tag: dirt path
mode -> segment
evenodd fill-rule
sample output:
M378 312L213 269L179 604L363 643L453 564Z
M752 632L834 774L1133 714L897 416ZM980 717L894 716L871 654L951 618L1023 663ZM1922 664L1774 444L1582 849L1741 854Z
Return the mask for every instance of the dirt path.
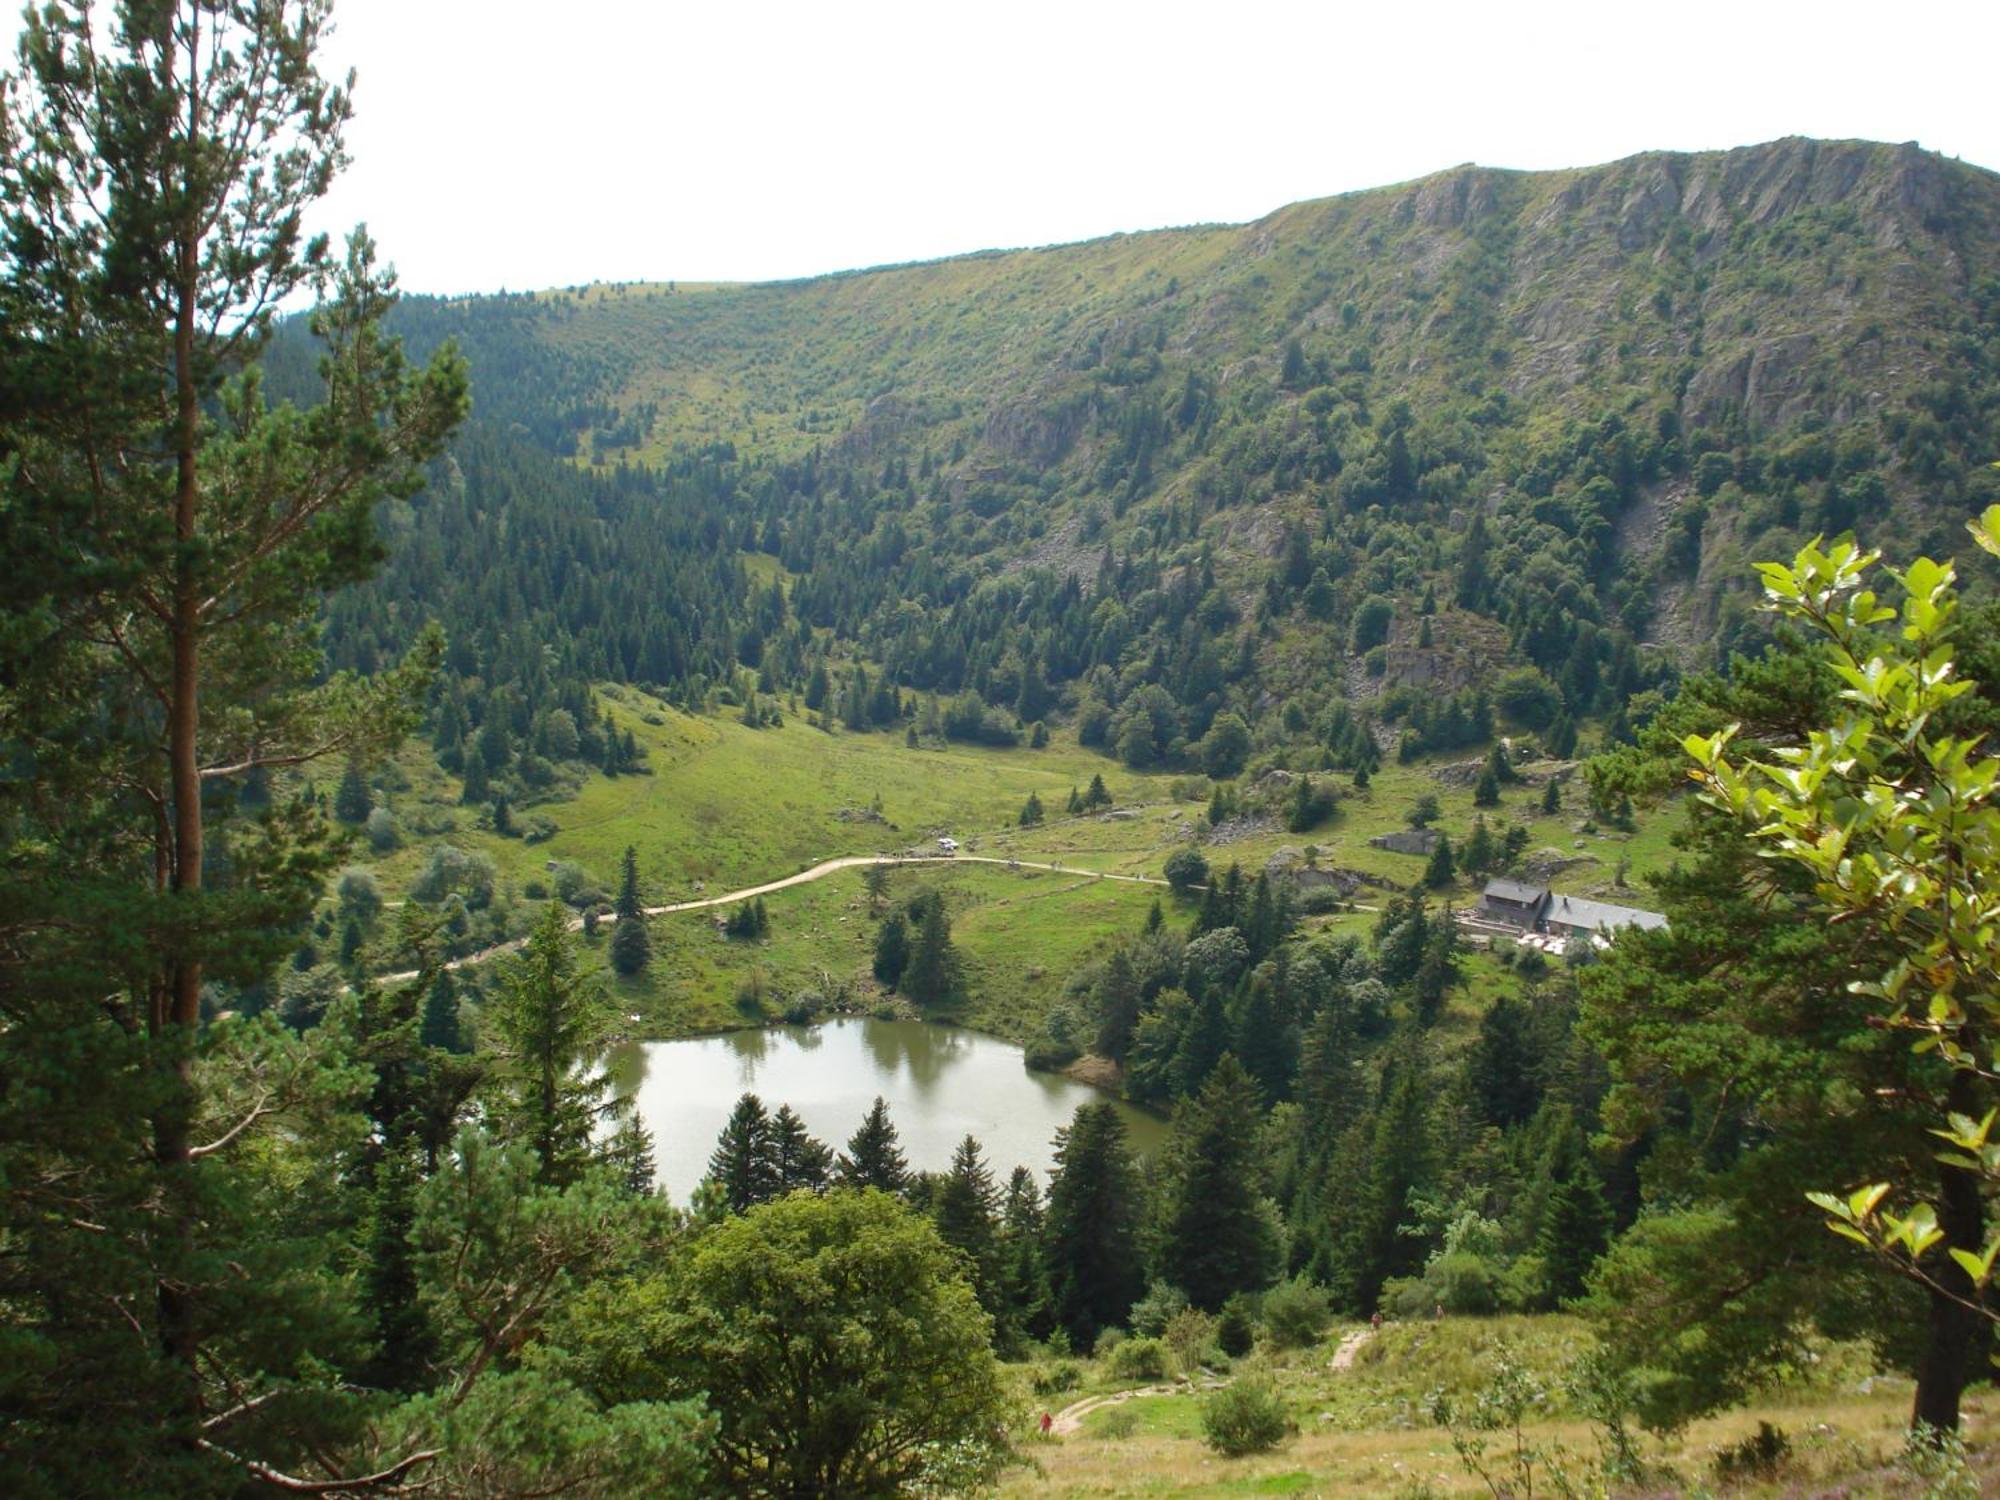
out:
M1154 1385L1089 1398L1070 1404L1054 1416L1051 1432L1057 1436L1066 1436L1078 1431L1084 1418L1094 1411L1104 1407L1120 1404L1136 1397L1171 1395L1182 1389L1180 1385Z
M1053 862L1038 862L989 856L940 854L904 856L852 856L830 859L797 874L712 897L646 908L646 916L673 914L723 906L819 880L843 870L868 866L972 863L1024 870L1069 874L1083 880L1108 880L1162 887L1169 883L1161 878L1082 869ZM520 937L447 962L446 969L457 970L520 950L527 940ZM415 978L418 971L411 970L380 976L383 983L403 983ZM569 923L573 931L582 927L580 916Z
M1347 1334L1338 1346L1329 1363L1328 1369L1337 1371L1351 1368L1359 1351L1373 1336L1373 1328L1363 1327Z

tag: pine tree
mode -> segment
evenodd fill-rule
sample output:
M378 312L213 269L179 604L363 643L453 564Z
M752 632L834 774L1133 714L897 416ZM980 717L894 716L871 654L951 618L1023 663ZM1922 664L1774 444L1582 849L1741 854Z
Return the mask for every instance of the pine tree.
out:
M1140 1016L1141 997L1138 979L1126 950L1121 947L1113 952L1096 987L1095 994L1098 1023L1093 1049L1098 1055L1121 1062L1126 1055Z
M1441 1014L1448 990L1457 977L1456 962L1457 922L1448 906L1435 922L1430 923L1421 960L1414 978L1415 1011L1419 1024L1426 1027L1434 1024Z
M898 987L909 962L909 933L906 919L902 911L892 911L882 922L874 949L872 971L878 982L891 989Z
M458 1007L457 987L450 970L441 968L426 994L421 1023L420 1038L423 1045L456 1054L469 1051L463 1040Z
M846 1152L839 1157L836 1167L836 1179L839 1186L854 1188L873 1188L900 1196L906 1194L909 1184L909 1172L884 1100L878 1095L868 1114L849 1141Z
M995 1339L1004 1347L1017 1347L1023 1339L1044 1339L1053 1326L1051 1299L1043 1248L1046 1221L1043 1202L1031 1169L1017 1165L1010 1176L1002 1208L998 1244L1000 1317Z
M623 856L620 888L615 905L616 916L621 919L643 917L643 908L638 881L635 846L627 845Z
M1250 963L1254 965L1270 954L1282 939L1278 910L1268 873L1261 870L1254 881L1248 911L1242 923L1242 932L1249 949Z
M1566 1124L1543 1168L1549 1186L1535 1244L1547 1270L1549 1291L1558 1299L1570 1299L1583 1293L1585 1278L1608 1243L1612 1221L1599 1178L1574 1124Z
M1482 1014L1477 1040L1466 1062L1466 1077L1485 1122L1503 1129L1523 1123L1533 1116L1541 1101L1541 1087L1536 1075L1539 1059L1531 1038L1528 1011L1520 1001L1504 994Z
M1283 1235L1276 1205L1264 1194L1257 1125L1263 1113L1258 1087L1233 1056L1225 1053L1198 1095L1176 1111L1173 1131L1163 1155L1159 1186L1156 1268L1167 1281L1184 1292L1194 1306L1212 1313L1238 1292L1254 1292L1270 1285L1283 1270Z
M1546 785L1540 804L1540 810L1545 816L1560 813L1562 806L1561 784L1552 778Z
M1499 850L1483 816L1475 816L1473 830L1458 860L1459 864L1468 875L1476 877L1486 874L1499 863Z
M353 825L364 823L372 809L372 798L366 781L358 764L350 761L343 772L334 800L334 815L343 822Z
M1058 1319L1076 1347L1091 1348L1102 1328L1122 1323L1143 1289L1137 1235L1142 1214L1139 1178L1127 1147L1123 1124L1109 1101L1083 1105L1056 1138L1056 1168L1046 1210L1047 1265Z
M468 758L465 765L462 791L460 801L465 806L479 806L490 799L490 785L486 768L482 760L474 756Z
M1423 885L1430 889L1441 889L1452 884L1456 874L1453 852L1447 835L1440 833L1424 872Z
M1266 1104L1274 1104L1289 1098L1298 1059L1299 1040L1296 1027L1286 1023L1281 1014L1277 990L1283 981L1262 970L1252 974L1232 1020L1230 1049L1256 1083Z
M339 1369L346 1319L309 1313L348 1295L321 1255L288 1241L284 1278L226 1276L225 1263L261 1265L299 1200L246 1220L245 1161L264 1153L277 1117L256 1116L229 1152L200 1152L200 1133L238 1102L207 1095L231 1070L195 1065L208 985L244 983L306 917L336 850L309 803L293 801L235 845L236 793L281 764L376 756L415 729L440 642L426 633L409 660L366 681L325 673L317 650L324 595L372 571L378 501L411 494L465 408L465 368L450 351L416 378L379 326L393 299L360 235L341 262L299 230L340 165L349 98L317 72L324 5L122 4L115 15L58 0L28 18L0 118L0 423L5 737L13 773L0 788L9 895L0 991L10 997L0 1073L43 1092L49 1139L9 1135L9 1162L38 1160L33 1184L10 1171L0 1237L8 1246L8 1325L60 1379L32 1380L9 1397L9 1453L32 1454L47 1493L226 1492L283 1438L272 1425L240 1424L211 1450L202 1421L277 1378L338 1419L349 1394L313 1372ZM269 409L258 367L280 309L304 299L331 272L310 325L325 349L324 399L307 412ZM88 1250L72 1222L115 1226ZM67 930L91 931L97 952L76 951Z
M868 897L871 915L878 912L890 886L890 872L886 864L872 863L863 868L863 887Z
M560 1188L576 1180L589 1160L591 1130L604 1112L609 1079L589 1067L609 1022L599 981L579 973L575 948L562 905L548 902L522 953L502 966L497 992L483 1011L503 1057L510 1088L503 1112L515 1136L533 1146L543 1183Z
M1083 803L1077 788L1072 785L1066 804L1065 810L1068 815L1079 815L1083 810Z
M1493 807L1500 803L1500 781L1490 764L1483 768L1475 783L1473 795L1473 805L1480 808Z
M614 925L609 948L610 961L615 972L623 978L633 978L645 970L651 958L650 939L646 920L642 915L620 916Z
M976 1295L990 1314L999 1311L998 1217L1000 1205L999 1193L976 1139L968 1134L955 1149L950 1169L934 1187L930 1212L941 1239L965 1255Z
M1094 774L1081 804L1084 810L1100 807L1109 807L1113 800L1100 774Z
M800 1118L787 1103L781 1106L771 1120L770 1137L771 1156L777 1177L777 1191L782 1194L801 1189L819 1192L829 1184L833 1159L830 1149L811 1135Z
M503 793L495 797L492 807L491 816L492 827L495 834L502 837L513 837L516 831L513 823L509 801L506 795Z
M1019 826L1026 827L1038 825L1044 821L1044 811L1043 806L1037 794L1031 791L1018 816L1017 822Z
M1422 1267L1425 1247L1405 1230L1412 1193L1428 1188L1435 1170L1431 1138L1431 1084L1413 1052L1394 1061L1385 1080L1386 1098L1373 1123L1364 1177L1359 1183L1354 1215L1345 1227L1342 1278L1352 1287L1351 1303L1359 1309L1372 1309L1377 1303L1383 1283L1391 1277L1416 1274Z
M1574 721L1566 710L1559 713L1549 729L1547 740L1547 749L1552 756L1558 759L1568 759L1576 752L1578 735Z
M634 1106L627 1102L618 1128L604 1143L601 1156L624 1192L635 1197L651 1196L656 1190L657 1181L654 1138Z
M715 1184L727 1209L738 1214L780 1195L781 1181L775 1154L772 1123L759 1097L748 1091L741 1096L720 1134L709 1164L708 1177Z
M942 1004L956 993L959 975L957 953L951 941L950 922L942 900L933 895L924 905L915 936L911 943L909 961L901 977L900 989L915 1005L926 1006Z
M422 1299L414 1245L415 1199L419 1177L410 1150L404 1146L389 1151L375 1169L366 1271L366 1303L375 1315L375 1349L364 1371L368 1383L376 1389L415 1393L428 1387L439 1351L437 1335Z

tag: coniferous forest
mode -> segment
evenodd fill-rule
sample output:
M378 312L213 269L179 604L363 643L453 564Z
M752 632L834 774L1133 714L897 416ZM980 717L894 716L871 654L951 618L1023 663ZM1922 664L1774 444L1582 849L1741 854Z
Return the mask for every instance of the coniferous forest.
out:
M343 165L354 100L324 64L331 0L127 0L109 17L57 2L27 18L0 114L0 1477L10 1495L792 1496L1122 1493L1979 1495L2000 1484L1993 1427L2000 1085L2000 177L1913 147L1799 139L1542 174L1470 168L1215 225L758 285L599 284L452 298L398 293L387 247L303 229ZM1007 1042L1016 1100L1077 1089L1049 1140L932 1129L960 1029ZM863 1028L898 1102L857 1080L838 1129L755 1072L829 1026ZM711 1137L663 1139L659 1049L726 1035L744 1050Z

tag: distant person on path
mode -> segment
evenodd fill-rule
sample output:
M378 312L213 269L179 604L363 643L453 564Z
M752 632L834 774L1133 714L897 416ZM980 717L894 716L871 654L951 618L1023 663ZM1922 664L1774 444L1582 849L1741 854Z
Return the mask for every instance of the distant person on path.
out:
M1041 1433L1046 1436L1052 1432L1053 1420L1051 1414L1045 1410L1040 1417L1039 1424Z
M1383 1322L1383 1316L1379 1309L1373 1313L1371 1320L1371 1328L1378 1332Z

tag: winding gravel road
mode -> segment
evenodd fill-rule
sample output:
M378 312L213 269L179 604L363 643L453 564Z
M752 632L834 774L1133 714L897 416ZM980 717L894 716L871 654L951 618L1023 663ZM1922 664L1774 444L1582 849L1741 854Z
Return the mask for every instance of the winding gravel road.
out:
M1071 874L1083 879L1107 880L1163 887L1169 884L1162 878L1087 870L1055 863L963 854L850 856L831 859L790 876L713 897L645 908L647 916L671 914L724 906L822 879L839 871L866 866L889 866L943 863L978 863L1016 869ZM455 970L519 950L526 942L525 936L448 961L445 968ZM380 976L382 983L400 983L416 978L418 971L411 970ZM569 923L573 930L582 927L580 916Z

